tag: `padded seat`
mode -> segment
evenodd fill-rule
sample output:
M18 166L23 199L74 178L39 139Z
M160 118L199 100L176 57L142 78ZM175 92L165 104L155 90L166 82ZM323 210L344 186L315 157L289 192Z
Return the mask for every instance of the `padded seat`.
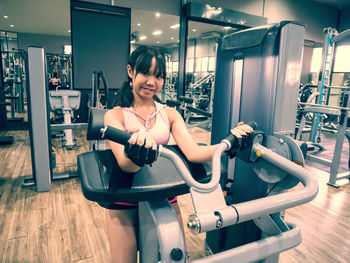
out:
M160 156L156 162L149 166L145 166L136 173L132 174L123 172L118 165L116 160L111 150L104 150L102 151L94 151L81 154L78 157L78 170L80 177L84 196L89 200L99 202L139 202L172 197L184 194L189 192L189 188L182 179L172 162ZM184 160L192 175L195 179L202 183L208 182L210 178L202 164L195 164L188 161L177 146L166 146L167 148L176 152Z

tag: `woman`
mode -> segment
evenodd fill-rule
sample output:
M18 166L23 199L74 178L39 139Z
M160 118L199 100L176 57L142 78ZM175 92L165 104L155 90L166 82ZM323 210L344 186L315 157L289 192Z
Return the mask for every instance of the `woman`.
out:
M141 46L132 53L127 66L128 80L117 95L116 102L117 107L110 110L105 114L104 124L130 132L132 135L129 141L129 146L125 146L109 141L109 145L115 156L119 165L123 171L131 173L138 171L143 164L150 163L156 159L157 153L157 144L167 144L171 133L175 141L190 162L210 162L217 145L205 146L198 146L188 131L182 117L175 109L156 102L155 98L156 94L162 87L166 78L166 66L164 57L156 48ZM106 217L112 262L136 262L137 248L137 231L138 223L137 204L114 204L107 209ZM252 128L247 125L242 124L231 131L238 138L251 132ZM133 153L136 147L147 155L143 158L136 157ZM169 200L181 220L180 212L176 200Z

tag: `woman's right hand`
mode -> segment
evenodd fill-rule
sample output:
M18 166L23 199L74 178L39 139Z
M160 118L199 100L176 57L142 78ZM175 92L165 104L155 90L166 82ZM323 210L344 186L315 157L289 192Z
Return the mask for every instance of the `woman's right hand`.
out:
M145 129L141 129L141 130L134 132L130 138L127 145L126 144L124 152L125 156L138 166L142 167L146 164L152 164L157 159L158 155L158 147L157 143L153 140Z

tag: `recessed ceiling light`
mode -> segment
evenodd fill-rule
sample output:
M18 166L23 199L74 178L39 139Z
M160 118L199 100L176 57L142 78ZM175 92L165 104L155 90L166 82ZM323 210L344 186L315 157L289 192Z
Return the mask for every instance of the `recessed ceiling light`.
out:
M158 44L161 42L159 41L155 42Z
M139 36L141 37L138 39L143 40L147 39L147 36Z
M157 12L155 15L158 19L160 17L160 13Z
M175 24L169 27L172 29L175 29L180 27L180 24Z
M141 23L137 23L137 26L141 26Z
M135 40L131 40L130 43L133 44L137 42Z
M8 16L6 15L2 16L6 19L8 19Z
M194 32L196 32L196 29L191 30Z
M12 25L11 23L10 27L14 27L13 23Z
M162 31L158 30L153 32L152 31L152 35L158 35L162 34Z
M68 30L69 34L71 31L72 30Z
M171 37L172 41L174 38L175 37Z

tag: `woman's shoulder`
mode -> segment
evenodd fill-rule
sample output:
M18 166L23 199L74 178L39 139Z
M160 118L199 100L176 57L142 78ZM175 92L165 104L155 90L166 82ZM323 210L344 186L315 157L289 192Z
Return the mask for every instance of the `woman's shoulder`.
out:
M177 110L175 110L177 109L172 107L166 106L163 108L168 117L169 120L172 121L179 117L181 117L181 116Z
M105 124L107 123L111 123L116 121L122 123L123 123L124 119L123 116L123 112L121 108L119 107L115 107L111 109L110 109L106 112L104 116L104 120Z

